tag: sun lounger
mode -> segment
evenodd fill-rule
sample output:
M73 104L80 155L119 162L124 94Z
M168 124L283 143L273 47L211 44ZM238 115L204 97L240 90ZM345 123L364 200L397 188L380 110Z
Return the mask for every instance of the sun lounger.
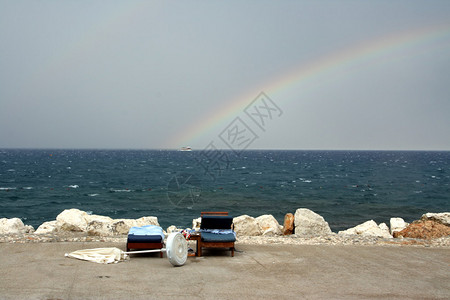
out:
M201 214L200 239L198 242L199 244L198 251L199 249L199 256L202 256L202 248L229 248L232 258L234 255L234 246L236 239L236 235L232 229L233 223L233 218L225 212L206 212Z
M127 252L132 249L136 250L138 249L142 250L157 249L162 249L164 245L164 234L162 228L158 226L154 225L147 225L140 227L134 227L130 228L128 235L127 242ZM160 255L161 259L163 256L163 252L161 252Z

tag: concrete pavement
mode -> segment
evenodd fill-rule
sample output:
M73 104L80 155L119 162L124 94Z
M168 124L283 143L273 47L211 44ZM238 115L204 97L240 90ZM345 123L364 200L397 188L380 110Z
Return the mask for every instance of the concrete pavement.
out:
M256 298L304 299L450 299L450 248L362 246L263 245L237 245L236 257L230 257L230 251L205 252L205 256L200 258L190 257L183 267L173 267L165 256L162 260L157 254L133 255L129 261L111 265L104 265L68 258L63 254L76 250L100 247L117 247L124 250L125 244L92 243L52 243L0 244L0 299L223 299Z

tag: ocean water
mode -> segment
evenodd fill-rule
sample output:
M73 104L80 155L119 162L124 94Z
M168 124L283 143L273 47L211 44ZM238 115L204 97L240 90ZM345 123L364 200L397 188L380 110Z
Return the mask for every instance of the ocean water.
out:
M59 213L68 208L77 208L93 214L105 215L114 218L138 218L144 216L156 216L163 228L173 225L189 227L193 218L199 217L201 211L227 211L234 216L245 214L255 217L265 214L271 214L282 224L284 215L289 212L294 213L297 208L308 208L323 216L333 231L343 230L371 219L388 223L391 217L401 217L410 222L419 218L423 213L450 211L450 152L375 151L245 151L239 154L229 151L208 152L204 151L124 150L4 150L0 151L0 218L20 217L26 224L36 227L46 221L54 220Z

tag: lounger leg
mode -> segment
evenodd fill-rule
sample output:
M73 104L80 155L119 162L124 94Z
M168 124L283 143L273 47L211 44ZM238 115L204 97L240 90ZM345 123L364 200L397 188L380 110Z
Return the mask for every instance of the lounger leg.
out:
M231 256L234 257L234 247L232 247L231 250Z
M195 255L196 257L200 256L201 242L201 240L200 239L196 239L196 250Z

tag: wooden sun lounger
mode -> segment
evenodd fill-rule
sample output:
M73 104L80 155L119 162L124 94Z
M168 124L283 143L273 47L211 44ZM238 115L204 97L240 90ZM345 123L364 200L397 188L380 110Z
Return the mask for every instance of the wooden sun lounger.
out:
M200 233L201 238L199 239L198 252L199 250L198 256L202 256L202 248L229 248L231 251L231 256L234 257L235 236L232 233L228 234L202 233ZM202 220L200 229L232 229L233 223L233 217L228 216L228 212L202 212L201 214Z
M128 253L131 250L143 250L162 249L164 246L164 241L161 236L157 235L132 235L128 234L126 248ZM163 255L163 252L160 252L160 256L162 259Z

